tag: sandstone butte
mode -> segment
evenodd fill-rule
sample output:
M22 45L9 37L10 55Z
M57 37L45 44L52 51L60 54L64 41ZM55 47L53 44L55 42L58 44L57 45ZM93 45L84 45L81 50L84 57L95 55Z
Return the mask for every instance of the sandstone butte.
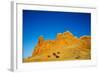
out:
M74 36L71 32L67 31L68 32L58 33L57 35L55 39L56 40L45 40L41 35L38 39L38 42L34 49L32 54L31 56L27 58L23 58L23 62L34 62L49 61L57 61L72 60L86 60L91 59L91 37L89 36L82 36L78 38Z

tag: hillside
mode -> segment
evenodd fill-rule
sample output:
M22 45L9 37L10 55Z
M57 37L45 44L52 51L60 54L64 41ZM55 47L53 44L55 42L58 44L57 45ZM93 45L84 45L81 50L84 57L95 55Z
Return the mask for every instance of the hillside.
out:
M31 54L33 55L27 58L25 58L24 57L23 62L32 62L47 61L54 61L69 60L86 60L91 58L91 37L89 36L84 36L84 35L79 38L75 37L71 32L67 31L68 32L59 33L57 34L55 40L46 40L42 37L44 36L40 36L38 39L38 42L34 49L33 53Z

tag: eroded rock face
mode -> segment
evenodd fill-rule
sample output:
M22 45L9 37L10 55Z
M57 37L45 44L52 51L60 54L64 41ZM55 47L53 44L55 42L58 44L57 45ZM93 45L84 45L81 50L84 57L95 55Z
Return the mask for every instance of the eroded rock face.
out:
M84 60L92 58L91 57L90 51L91 49L91 40L90 36L82 36L79 38L75 37L72 33L68 32L63 32L65 33L58 33L55 40L43 40L45 39L41 36L39 37L37 45L35 47L31 57L24 59L23 58L23 62L31 62L46 61L53 61L68 60L81 60L86 59Z

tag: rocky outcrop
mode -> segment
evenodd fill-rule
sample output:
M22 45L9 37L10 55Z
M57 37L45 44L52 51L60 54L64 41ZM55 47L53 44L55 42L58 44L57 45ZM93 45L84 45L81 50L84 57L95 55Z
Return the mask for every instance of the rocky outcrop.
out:
M41 36L39 37L37 45L35 47L31 57L24 59L23 58L23 62L30 62L45 61L53 61L68 60L81 60L85 59L86 60L91 58L91 52L90 54L91 46L91 37L89 36L82 36L79 38L75 37L71 32L68 31L63 33L58 33L55 39L56 40L46 40Z

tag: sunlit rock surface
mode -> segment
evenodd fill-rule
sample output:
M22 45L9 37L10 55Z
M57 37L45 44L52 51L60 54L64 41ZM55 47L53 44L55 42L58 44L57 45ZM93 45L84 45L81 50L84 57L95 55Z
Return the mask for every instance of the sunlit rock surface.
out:
M38 42L34 49L34 50L31 56L27 58L25 58L24 57L23 62L34 62L49 61L56 61L71 60L86 60L91 59L91 38L90 36L86 36L84 35L79 38L75 37L71 32L67 31L68 32L59 33L57 34L55 40L46 40L42 37L44 36L40 36L38 39Z

